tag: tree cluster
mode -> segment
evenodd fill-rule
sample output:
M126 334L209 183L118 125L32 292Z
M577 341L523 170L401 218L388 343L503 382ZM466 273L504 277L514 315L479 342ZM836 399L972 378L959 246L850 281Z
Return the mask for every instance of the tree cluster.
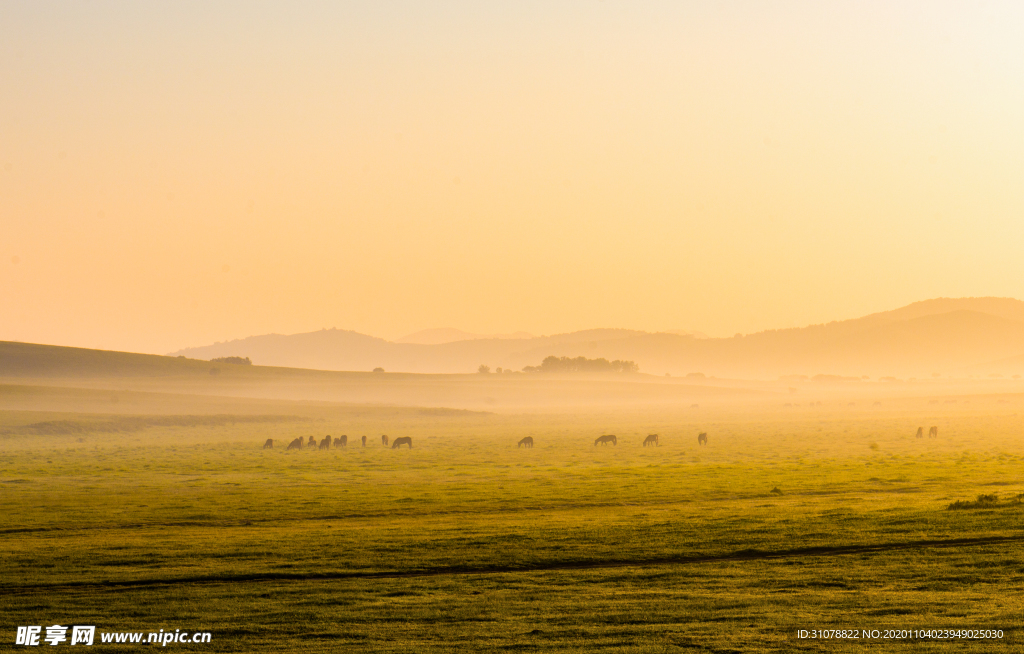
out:
M249 357L227 356L229 357L224 357L214 358L209 361L216 363L220 363L240 365L253 365Z
M565 357L547 356L539 366L528 366L524 368L524 372L553 372L564 373L587 372L601 372L632 373L639 372L639 366L635 362L618 360L610 361L603 358L591 359L581 356L575 358Z

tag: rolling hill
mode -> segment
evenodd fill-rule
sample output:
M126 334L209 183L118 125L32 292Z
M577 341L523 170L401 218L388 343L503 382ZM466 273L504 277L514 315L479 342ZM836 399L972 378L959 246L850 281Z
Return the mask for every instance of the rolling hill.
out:
M371 370L378 367L391 371L430 373L469 373L481 365L519 370L550 355L631 360L637 362L644 373L677 375L697 372L720 377L773 379L783 375L910 376L979 374L990 362L997 362L1001 374L1024 374L1024 302L1010 298L938 298L859 318L800 328L767 331L730 338L703 338L675 333L651 333L621 329L600 329L531 338L475 338L442 343L396 343L350 331L330 330L291 335L264 335L180 351L172 354L202 359L226 356L249 356L256 364L331 370Z

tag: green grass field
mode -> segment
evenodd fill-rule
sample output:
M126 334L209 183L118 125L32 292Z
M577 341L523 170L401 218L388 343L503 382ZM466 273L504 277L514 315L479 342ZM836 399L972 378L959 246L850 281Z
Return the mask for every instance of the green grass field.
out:
M1024 582L1024 444L1020 439L1019 396L978 396L937 406L923 398L895 398L876 406L831 399L820 406L784 407L782 399L701 407L616 407L496 413L9 385L0 387L0 600L9 644L18 625L95 624L99 631L211 631L210 644L172 644L167 647L207 651L861 651L986 651L1020 649ZM795 639L797 629L1003 629L1001 641L816 641ZM348 435L347 449L284 451L295 436ZM383 448L379 436L412 436L412 450ZM948 511L952 502L996 494L997 502ZM914 439L916 426L938 425L939 439ZM619 446L593 447L601 433L617 433ZM660 447L640 447L647 433L660 433ZM537 441L533 449L515 448L526 434ZM697 431L709 432L709 445L697 446ZM262 450L265 438L275 438L275 450ZM97 651L129 648L96 643Z

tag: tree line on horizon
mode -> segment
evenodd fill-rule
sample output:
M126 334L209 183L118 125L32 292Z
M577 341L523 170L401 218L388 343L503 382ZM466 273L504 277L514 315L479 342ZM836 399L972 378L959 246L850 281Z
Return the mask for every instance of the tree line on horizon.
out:
M252 361L249 357L229 356L224 357L219 357L210 359L210 363L219 363L239 365L252 365Z
M524 372L563 373L594 372L634 373L639 372L639 365L632 361L615 360L611 361L604 358L591 359L581 356L573 358L565 357L547 356L539 366L527 366L523 368Z

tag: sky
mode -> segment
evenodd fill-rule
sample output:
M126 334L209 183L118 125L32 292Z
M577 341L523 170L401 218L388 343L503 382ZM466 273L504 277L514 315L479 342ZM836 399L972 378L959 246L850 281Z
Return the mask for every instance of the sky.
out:
M159 353L259 334L304 332L335 327L393 339L425 328L454 327L471 332L552 334L598 327L701 331L716 337L851 318L933 297L1024 295L1024 2L697 2L620 0L481 2L63 2L0 0L0 339Z

